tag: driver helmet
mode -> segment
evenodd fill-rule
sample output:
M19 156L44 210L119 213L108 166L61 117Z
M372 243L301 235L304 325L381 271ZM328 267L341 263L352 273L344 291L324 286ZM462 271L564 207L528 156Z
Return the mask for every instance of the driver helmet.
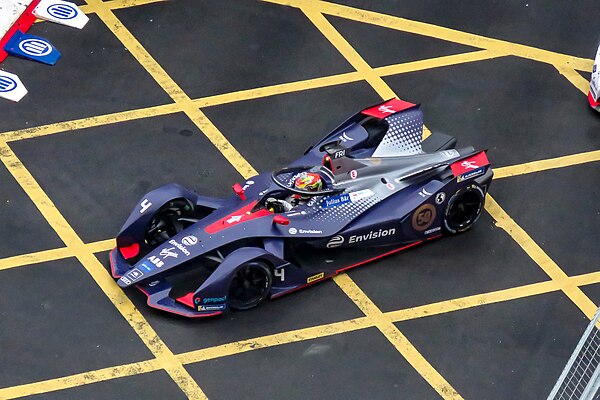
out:
M307 191L316 192L321 190L323 186L322 179L318 173L304 173L295 180L294 184L294 188L297 189ZM309 196L302 196L302 198L311 197Z

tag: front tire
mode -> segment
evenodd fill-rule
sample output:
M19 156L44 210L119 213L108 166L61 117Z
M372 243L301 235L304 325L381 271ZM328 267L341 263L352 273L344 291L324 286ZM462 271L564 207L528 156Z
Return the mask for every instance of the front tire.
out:
M272 283L272 275L268 266L263 261L252 261L243 264L235 273L229 288L228 299L229 307L234 310L246 310L255 307L268 297Z
M446 231L453 234L469 230L479 217L483 208L485 200L485 194L482 188L478 185L474 183L457 191L450 199L444 213L443 224Z

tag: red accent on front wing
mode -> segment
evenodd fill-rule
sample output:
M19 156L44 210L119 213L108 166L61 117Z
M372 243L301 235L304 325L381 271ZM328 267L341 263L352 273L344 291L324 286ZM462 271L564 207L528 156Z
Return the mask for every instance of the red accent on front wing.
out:
M142 288L138 285L137 284L136 288L146 295L148 299L147 303L150 307L158 309L174 314L180 315L189 318L198 318L209 317L219 315L223 313L222 311L218 311L211 313L190 315L181 313L169 308L163 307L157 304L153 305L152 306L149 302L150 295Z
M313 282L302 285L295 288L289 291L281 293L277 295L270 297L273 299L296 291L319 282L321 282L326 279L331 278L344 271L376 260L401 251L415 246L423 243L423 241L419 241L390 251L368 259L337 270L331 275L327 276ZM437 235L437 236L426 239L431 240L439 237L443 235Z
M179 302L181 303L194 309L195 309L194 302L194 292L190 292L185 295L175 299Z
M490 164L485 151L482 151L472 156L451 164L451 169L455 176L459 176L467 172L486 166Z
M257 202L255 201L247 205L206 227L205 230L208 234L213 234L222 230L238 224L246 222L253 219L259 218L270 215L274 214L264 208L255 212L251 213L250 212Z
M7 32L0 40L0 62L3 62L6 58L8 54L4 50L4 48L8 42L16 32L18 29L24 33L32 26L36 19L32 12L41 0L33 0L23 13L15 22Z
M600 108L600 101L596 102L593 98L591 92L591 90L588 94L588 101L591 107L597 110L599 110Z
M397 112L405 110L415 106L415 104L394 98L388 101L373 107L363 110L362 114L371 116L382 119Z
M118 249L126 260L129 259L133 258L139 254L140 247L138 243L135 243L129 246L121 247Z

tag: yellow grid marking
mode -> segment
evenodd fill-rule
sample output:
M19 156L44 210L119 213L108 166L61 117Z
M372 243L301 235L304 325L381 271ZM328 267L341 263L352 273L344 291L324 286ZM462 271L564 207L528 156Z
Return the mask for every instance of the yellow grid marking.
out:
M379 308L375 305L347 274L342 274L334 277L334 281L374 324L391 343L413 367L438 393L443 399L463 399L458 393L436 370L420 353L397 327L393 324L393 320L387 315L381 312Z
M577 154L529 162L517 165L497 168L494 168L494 180L515 176L539 172L555 169L578 165L588 163L600 161L600 150L596 150Z
M387 85L379 75L375 74L371 67L347 41L325 18L322 14L314 10L315 9L306 5L300 8L308 18L323 34L330 42L373 88L384 100L397 97L393 90Z
M185 364L194 363L243 353L251 351L308 340L350 332L367 328L373 326L369 319L364 317L354 319L290 331L234 342L203 349L188 352L178 355L179 360Z
M524 45L464 32L444 27L385 14L317 0L262 0L268 2L295 7L302 9L310 1L311 6L318 12L325 14L405 32L421 35L474 47L491 50L501 53L509 54L536 61L583 71L592 70L593 60L571 56L530 46Z
M590 82L588 81L575 70L575 69L557 66L556 68L560 74L566 78L577 88L583 93L587 96L590 89Z
M245 177L256 175L256 171L208 119L203 112L198 109L194 103L182 90L177 84L155 60L139 42L116 17L108 7L99 0L87 0L88 4L94 6L96 13L106 25L125 46L134 57L167 93L180 108L196 125L201 131L215 146L232 165Z
M540 295L561 290L561 285L588 285L600 283L600 272L594 272L557 280L546 281L485 293L468 296L384 313L393 323L453 312L486 305ZM208 348L181 353L175 356L184 364L190 364L291 343L350 332L375 326L374 321L366 316L348 320L273 334L265 336L233 342ZM152 360L95 370L69 376L0 389L0 398L13 398L69 388L135 374L136 368L142 373L160 369Z
M307 17L342 55L372 87L379 95L382 99L387 100L398 96L394 92L374 70L320 12L315 10L314 5L310 0L304 0L300 9ZM426 126L423 126L423 138L427 138L431 133Z
M90 252L95 253L99 252L112 250L116 245L115 239L106 239L108 240L104 240L90 243L86 245L86 246Z
M129 299L89 249L81 240L50 199L25 167L6 143L1 143L0 148L0 158L8 170L30 198L50 225L67 246L114 305L140 338L186 395L191 398L205 398L204 394L191 377Z
M0 138L5 141L15 141L100 126L157 116L172 114L183 111L179 104L171 104L155 106L56 123L0 133ZM197 108L207 107L289 93L362 81L363 77L357 72L346 73L311 79L256 88L205 97L193 100ZM504 56L487 50L482 50L471 52L391 65L374 68L375 72L381 76L387 76L471 62L475 62Z
M13 268L34 264L51 261L72 257L73 255L69 248L60 248L42 251L0 259L0 271Z
M6 132L0 134L0 140L5 142L22 140L59 133L118 123L145 118L175 113L181 111L177 104L170 104L141 109L114 113L103 115L56 123Z
M543 250L499 205L490 195L487 195L485 208L496 221L496 225L507 232L514 240L542 269L552 280L563 281L568 277L564 272ZM591 319L594 315L598 308L576 285L568 284L562 287L563 292L578 306L587 317Z
M67 389L93 383L151 372L162 369L158 359L151 359L153 360L144 361L123 365L105 368L73 375L26 384L0 389L0 399L10 399Z
M97 0L89 0L89 5L81 7L84 12L95 12L172 98L175 103L15 131L0 136L0 151L2 160L68 247L0 259L0 270L74 256L78 258L113 303L125 296L126 302L114 305L121 311L133 306L91 253L112 249L114 239L84 245L79 238L5 142L182 111L193 121L244 177L256 173L198 108L261 97L365 80L381 95L393 92L380 77L384 76L511 55L551 64L576 87L586 95L589 83L574 70L591 70L592 61L532 47L484 37L424 23L320 1L272 0L266 1L299 7L358 71L350 73L213 96L192 101L165 72L109 10L163 1L159 0L116 0L104 3ZM445 313L467 308L562 290L590 318L595 311L595 306L577 286L600 282L600 272L568 277L489 195L486 208L494 218L498 226L506 231L553 280L385 313L377 307L347 275L339 275L334 280L368 317L361 318L250 339L174 356L143 319L144 328L132 326L145 343L153 336L159 341L152 344L162 353L155 359L0 390L0 397L42 393L109 379L153 371L165 368L187 395L205 397L197 385L181 365L269 347L377 326L392 343L444 398L457 398L461 397L394 326L393 322ZM324 17L323 13L403 31L437 38L480 48L485 50L375 68L371 68ZM590 162L598 160L599 152L589 152L495 169L496 179ZM130 323L138 316L123 315Z

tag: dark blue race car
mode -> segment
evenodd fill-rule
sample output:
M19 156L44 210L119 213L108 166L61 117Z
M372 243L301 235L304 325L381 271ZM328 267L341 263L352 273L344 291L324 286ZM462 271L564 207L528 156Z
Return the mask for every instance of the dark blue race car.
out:
M235 194L226 199L202 196L176 184L163 186L145 195L132 212L117 237L117 247L110 253L111 271L121 287L135 286L147 295L149 306L189 317L201 317L221 314L228 309L241 310L254 307L268 298L272 299L333 276L341 271L399 251L446 234L454 234L469 229L481 213L493 174L485 152L470 147L456 148L456 139L436 132L422 142L423 122L422 113L417 105L393 99L359 112L305 152L304 156L281 170L255 176L233 187Z

